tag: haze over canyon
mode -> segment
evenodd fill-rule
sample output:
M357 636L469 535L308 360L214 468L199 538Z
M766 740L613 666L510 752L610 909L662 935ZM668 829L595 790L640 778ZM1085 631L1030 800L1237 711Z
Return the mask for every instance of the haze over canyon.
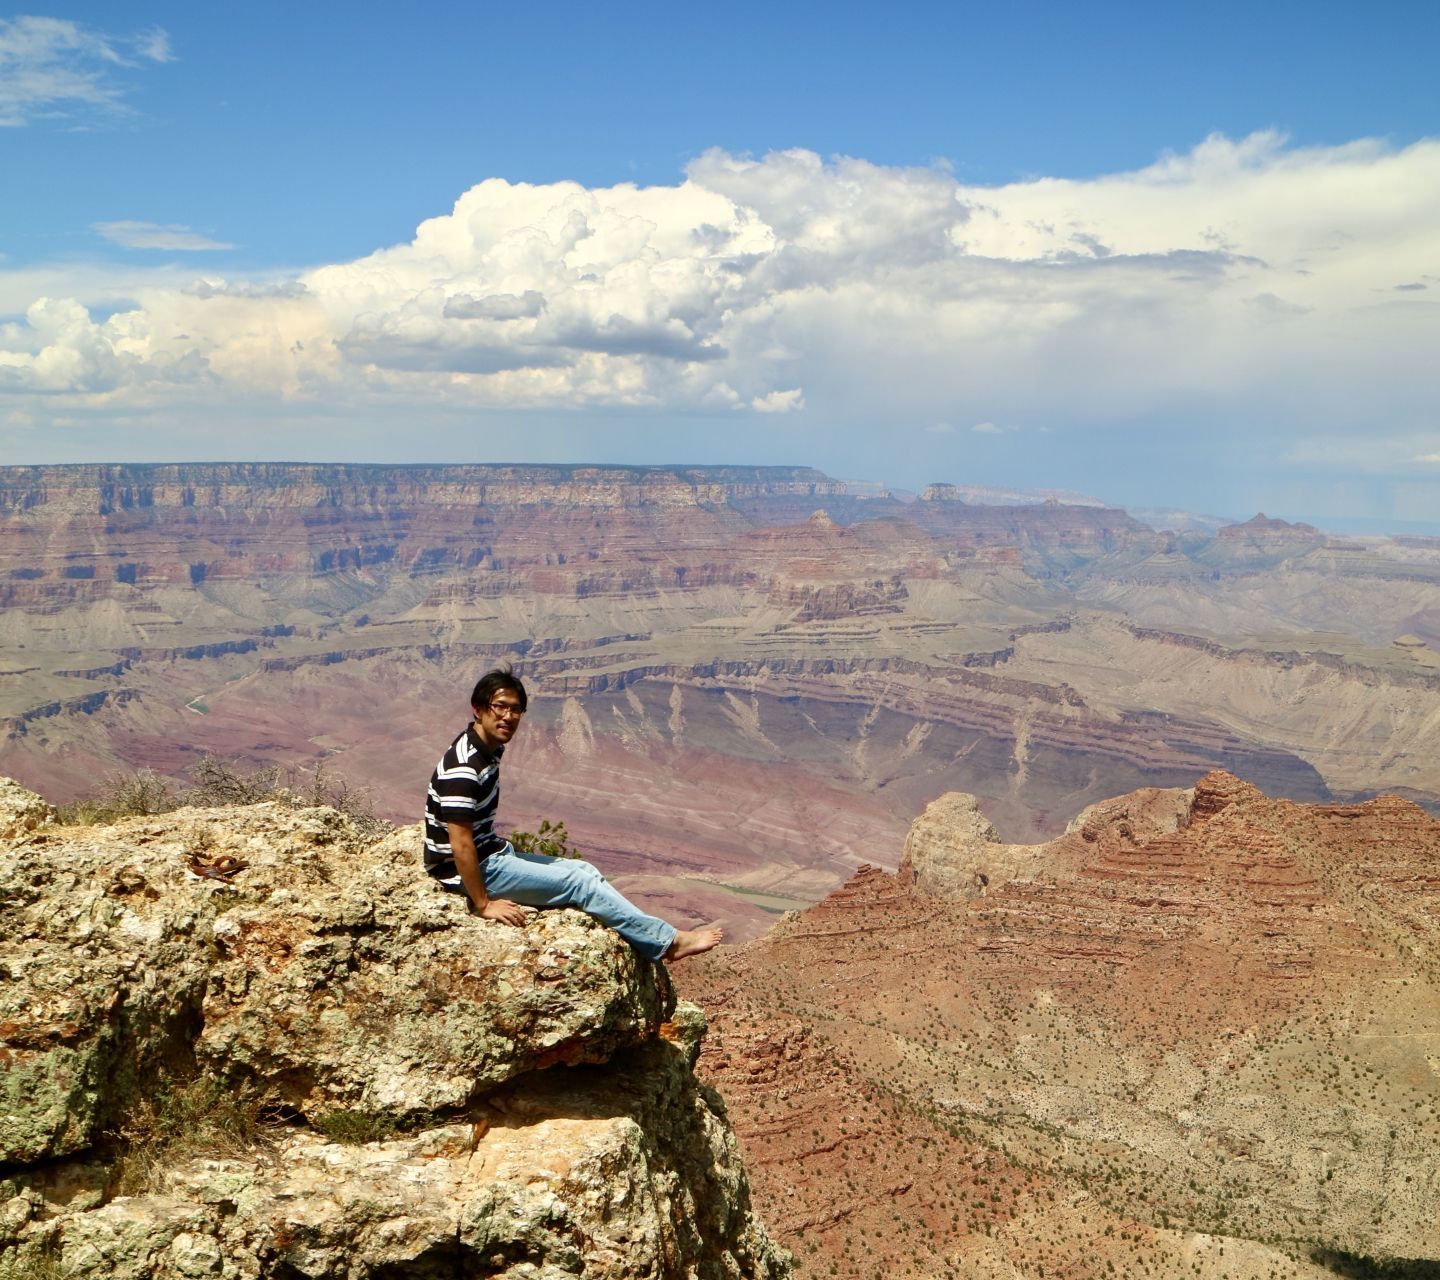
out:
M913 500L802 468L283 464L9 467L0 471L0 770L60 801L93 791L104 777L144 766L179 779L206 752L248 765L317 768L367 790L384 816L410 822L437 751L463 721L472 679L495 661L513 661L532 690L531 715L507 762L501 820L524 828L550 817L637 898L678 918L726 917L739 938L759 936L781 910L817 901L865 863L895 868L909 824L937 796L968 791L1006 840L1052 838L1083 806L1143 786L1184 786L1220 767L1279 797L1350 802L1385 791L1440 806L1440 538L1342 538L1262 517L1214 531L1158 531L1123 511L1079 502L1014 501L938 483Z

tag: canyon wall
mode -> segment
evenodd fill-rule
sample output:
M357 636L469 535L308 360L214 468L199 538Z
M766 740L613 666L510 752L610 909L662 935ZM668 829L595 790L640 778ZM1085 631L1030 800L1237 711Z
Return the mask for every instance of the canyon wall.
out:
M1440 613L1440 544L1425 539L1344 541L1264 518L1207 536L1155 531L1117 510L1057 503L981 507L938 485L918 501L855 492L814 469L188 464L0 469L0 768L64 801L139 766L181 779L206 752L252 765L325 771L369 791L386 817L411 821L430 766L465 718L468 687L487 665L512 660L533 689L532 712L507 764L502 820L530 828L542 818L565 820L577 842L642 899L694 918L722 913L746 937L832 889L864 861L893 866L910 818L938 795L966 790L1010 841L1050 837L1083 805L1138 786L1183 786L1216 767L1298 800L1354 799L1388 789L1433 806L1440 795L1440 667L1429 641Z
M805 1276L1001 1276L1021 1277L1430 1275L1440 1243L1440 822L1395 796L1353 805L1306 805L1270 798L1232 775L1212 772L1187 789L1148 788L1087 807L1056 840L1009 846L978 816L972 796L942 796L915 821L898 874L867 867L819 905L788 917L762 940L706 958L679 981L712 1015L700 1071L724 1092L755 1181L757 1204Z

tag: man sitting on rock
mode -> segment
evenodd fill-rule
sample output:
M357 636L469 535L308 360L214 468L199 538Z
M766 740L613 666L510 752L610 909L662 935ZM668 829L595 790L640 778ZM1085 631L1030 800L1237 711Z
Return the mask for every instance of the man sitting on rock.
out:
M426 806L424 852L425 870L452 891L464 891L478 916L520 927L532 908L576 907L618 932L640 954L652 960L677 960L708 951L722 941L724 931L717 926L681 931L656 917L645 914L626 899L589 862L518 851L492 827L499 799L499 764L505 745L512 739L527 708L528 697L521 681L507 670L491 670L476 683L470 699L474 720L447 749L430 779Z

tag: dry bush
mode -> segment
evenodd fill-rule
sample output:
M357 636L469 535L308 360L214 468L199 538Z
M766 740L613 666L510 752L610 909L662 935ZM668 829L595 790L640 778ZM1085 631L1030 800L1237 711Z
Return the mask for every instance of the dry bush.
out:
M329 773L322 762L312 770L267 766L249 771L208 753L191 768L192 786L178 791L170 780L148 769L108 778L96 795L60 808L59 819L70 825L95 825L135 816L148 816L171 811L183 806L220 807L276 802L295 809L326 806L345 814L365 841L378 840L393 828L374 813L368 793Z
M286 769L270 766L246 773L212 755L206 755L191 771L196 785L182 796L182 803L200 806L244 805L267 801L280 803L292 808L329 807L345 815L357 829L362 839L375 840L388 833L393 827L375 815L367 792L353 787L345 780L330 773L321 762L311 772L294 767Z
M245 805L276 799L281 788L281 770L275 766L262 767L246 774L237 765L223 761L212 754L206 754L191 770L193 786L184 796L184 803L202 807Z
M227 1087L206 1078L169 1084L152 1099L143 1099L134 1106L116 1133L123 1149L112 1170L114 1194L133 1195L161 1189L166 1170L188 1159L248 1158L256 1148L267 1144L269 1126L264 1106L251 1092Z
M39 1246L37 1251L26 1252L23 1248L0 1255L0 1280L68 1280L81 1274L79 1267L64 1263L56 1241L52 1238Z
M171 811L180 804L170 780L146 768L129 775L111 775L95 795L58 808L59 821L73 825L94 825L132 816L146 816Z
M386 1141L396 1134L398 1127L393 1117L382 1114L343 1109L334 1109L314 1117L313 1127L316 1131L334 1142L349 1145L360 1145L371 1142Z

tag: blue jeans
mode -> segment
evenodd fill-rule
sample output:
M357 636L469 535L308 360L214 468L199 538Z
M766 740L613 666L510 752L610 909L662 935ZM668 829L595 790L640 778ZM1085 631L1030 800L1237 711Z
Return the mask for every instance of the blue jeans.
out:
M534 907L572 907L584 911L621 935L638 952L650 960L659 960L673 943L677 929L660 919L642 912L615 889L593 865L582 860L555 858L540 854L516 851L508 843L505 849L482 860L481 869L487 895Z

